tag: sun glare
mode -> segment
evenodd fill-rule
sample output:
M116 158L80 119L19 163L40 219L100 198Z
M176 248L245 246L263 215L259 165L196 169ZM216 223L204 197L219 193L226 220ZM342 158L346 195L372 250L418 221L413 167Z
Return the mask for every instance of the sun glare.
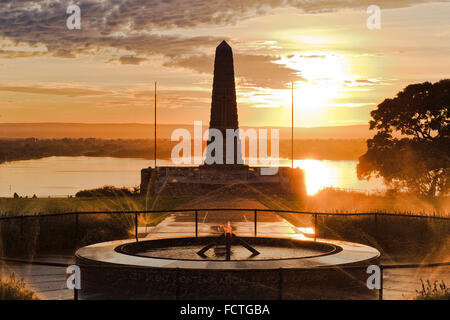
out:
M299 75L299 80L294 82L294 107L297 112L297 117L317 112L333 103L334 99L341 98L344 93L344 82L350 78L347 58L337 54L326 52L307 52L283 57L275 62L297 71ZM259 107L290 107L292 99L290 85L287 81L285 89L275 89L255 88L255 92L243 97L245 101L253 104Z
M313 195L322 189L333 185L333 181L337 180L338 173L336 169L332 166L328 165L323 162L315 160L294 160L294 166L303 169L305 173L305 181L308 195Z
M347 63L346 58L332 53L316 52L309 52L282 58L278 62L283 64L292 69L299 71L301 76L306 81L299 81L295 83L297 93L294 97L294 103L296 107L301 110L317 110L323 107L334 98L338 98L342 91L342 85L345 80L349 78L347 70Z

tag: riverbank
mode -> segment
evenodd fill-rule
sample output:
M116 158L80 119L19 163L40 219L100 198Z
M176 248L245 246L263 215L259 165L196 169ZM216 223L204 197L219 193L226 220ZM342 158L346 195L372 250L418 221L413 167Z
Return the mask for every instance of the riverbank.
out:
M25 139L0 139L0 163L21 160L39 159L54 156L66 156L113 157L117 158L154 159L154 140L148 139L98 139L94 138L80 139L44 139L29 138ZM366 150L365 140L361 139L303 139L294 141L294 159L339 160L357 160ZM157 139L157 157L160 159L170 159L172 150L179 141L172 141L169 139ZM280 140L279 153L281 158L287 158L291 156L291 140ZM203 148L207 144L203 142Z

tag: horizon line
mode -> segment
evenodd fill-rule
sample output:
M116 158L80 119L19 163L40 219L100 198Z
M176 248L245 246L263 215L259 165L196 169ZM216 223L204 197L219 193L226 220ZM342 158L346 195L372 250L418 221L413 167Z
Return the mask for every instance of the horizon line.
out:
M0 125L56 125L56 124L61 125L146 125L154 125L154 122L143 123L141 122L126 122L122 123L118 122L59 122L0 122ZM318 128L325 128L348 127L360 127L364 126L368 127L370 125L369 124L345 124L313 126L293 126L296 128L303 128L307 129ZM240 127L256 127L279 128L291 128L291 126L259 125L261 126L247 125L240 125ZM158 125L162 125L173 126L177 125L190 126L194 124L186 123L158 123ZM203 126L210 127L207 120Z

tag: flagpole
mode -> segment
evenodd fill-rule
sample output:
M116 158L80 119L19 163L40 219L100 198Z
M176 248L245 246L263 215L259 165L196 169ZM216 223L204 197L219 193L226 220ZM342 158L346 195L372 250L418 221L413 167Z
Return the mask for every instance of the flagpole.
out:
M154 166L156 170L157 164L157 83L155 80L154 97Z
M294 85L292 81L292 105L291 110L292 108L291 123L291 165L293 169L294 167Z

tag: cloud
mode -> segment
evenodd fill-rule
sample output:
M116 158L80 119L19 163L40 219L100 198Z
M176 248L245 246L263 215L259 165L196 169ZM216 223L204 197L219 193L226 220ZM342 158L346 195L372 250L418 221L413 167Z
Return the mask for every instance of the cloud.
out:
M46 52L32 51L12 50L6 50L0 49L0 58L6 59L25 58L40 56L44 55L45 53Z
M265 88L284 88L286 82L305 80L298 74L298 71L279 64L274 63L279 57L264 55L257 55L235 54L234 57L235 71L235 75L240 78L240 84L247 86L255 86ZM192 56L175 58L163 65L173 67L181 67L193 70L202 73L209 74L213 73L214 55L196 55Z
M170 34L170 30L191 29L201 26L227 25L256 16L270 13L273 8L292 7L309 14L332 11L347 8L365 8L373 4L373 0L352 1L348 0L245 0L151 0L84 0L79 2L81 10L81 30L68 30L66 26L66 9L73 0L2 0L0 8L0 40L11 42L15 46L19 44L31 48L41 47L45 50L32 50L0 48L0 57L10 59L48 55L60 58L74 58L80 55L94 55L103 57L105 61L118 61L122 64L137 65L147 60L153 55L163 56L166 60L166 66L183 67L203 73L211 73L212 56L203 55L207 50L211 50L224 39L214 36L192 36L189 31L190 36ZM262 55L236 55L236 70L242 84L278 88L288 81L299 80L298 72L282 65L273 63L274 57ZM428 2L439 2L434 0L378 0L377 4L382 8L393 8Z
M84 0L80 2L81 14L81 30L68 30L66 26L66 8L73 0L21 0L2 0L0 11L0 38L8 39L33 45L41 43L47 47L49 53L59 57L74 58L77 54L90 53L106 47L127 50L140 55L162 54L170 57L185 54L192 54L204 46L210 47L221 41L215 37L186 37L171 35L159 35L155 32L177 28L194 28L198 26L231 24L244 19L269 13L272 8L283 7L294 7L305 13L313 13L337 10L344 8L364 8L373 4L373 0L352 1L346 0L318 0L314 1L308 0L207 0L113 0L109 1L97 0ZM402 7L425 2L437 2L434 0L378 0L377 4L382 8Z
M179 108L199 108L208 107L210 104L211 94L210 90L166 90L158 90L158 106L164 108L170 109ZM115 107L139 107L148 108L149 106L153 107L154 92L153 90L139 89L131 89L133 90L120 91L116 92L114 96L109 99L100 101L95 103L96 107L106 108Z
M368 79L359 79L357 80L354 81L358 83L369 84L376 84L376 82Z
M106 91L102 91L89 89L77 88L49 88L43 87L7 86L0 86L0 91L7 92L25 93L32 94L37 94L52 95L74 97L78 97L99 95L103 95L107 93Z
M167 7L167 3L155 1L151 2L132 0L127 1L123 0L107 1L87 0L80 3L82 30L68 30L66 26L66 7L71 1L14 1L4 0L0 9L0 38L14 45L20 44L30 47L43 46L45 51L22 50L12 49L7 50L3 47L0 52L0 57L9 58L15 58L48 55L64 58L73 58L81 54L100 54L101 50L106 48L115 50L115 59L125 64L138 64L151 55L163 55L169 57L198 52L199 48L213 46L222 40L211 36L199 36L185 37L177 35L159 35L151 31L162 23L161 17L153 13L153 7ZM172 17L175 10L181 13L176 7L172 7ZM131 53L125 55L119 51L126 51ZM110 55L105 61L112 60ZM136 56L137 59L127 57Z
M76 56L76 54L69 51L70 50L63 49L59 49L54 52L53 56L61 58L75 58Z
M133 107L140 107L147 108L153 105L154 91L142 88L137 88L125 90L110 90L106 91L87 88L75 87L66 87L55 84L53 87L47 86L4 86L0 85L0 92L6 92L24 94L33 94L55 96L60 96L72 98L87 98L87 103L92 103L93 106L100 108L122 107L126 108ZM163 108L200 108L209 106L211 97L211 90L190 90L176 89L172 90L164 89L158 91L158 105ZM3 99L1 107L8 107L13 102ZM94 99L99 96L102 96L102 100Z
M322 59L328 57L325 55L299 55L300 58L311 59ZM290 58L295 57L295 55L290 55L286 58Z
M149 60L146 58L138 57L130 55L128 56L122 56L119 58L119 62L122 64L135 65L139 65L140 63Z
M365 88L363 87L368 88L375 86L376 84L377 86L382 85L387 85L390 83L385 80L379 79L348 79L343 81L343 85L348 88Z

